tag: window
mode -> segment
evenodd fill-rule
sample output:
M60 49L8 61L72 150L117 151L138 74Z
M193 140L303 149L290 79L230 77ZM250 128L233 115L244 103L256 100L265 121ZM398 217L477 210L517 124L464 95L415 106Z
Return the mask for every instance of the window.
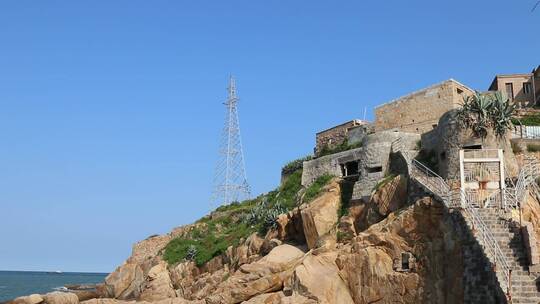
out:
M527 82L523 83L523 91L525 95L531 95L532 93L532 86L530 82Z
M409 270L410 268L409 260L410 258L410 254L408 253L402 253L402 262L401 269L404 270Z
M382 172L382 166L377 166L375 167L368 167L367 169L368 173L373 173Z
M466 145L462 147L464 148L462 149L469 150L478 150L482 149L482 145Z
M506 83L505 85L506 91L506 93L509 99L512 100L514 99L513 84L511 83Z

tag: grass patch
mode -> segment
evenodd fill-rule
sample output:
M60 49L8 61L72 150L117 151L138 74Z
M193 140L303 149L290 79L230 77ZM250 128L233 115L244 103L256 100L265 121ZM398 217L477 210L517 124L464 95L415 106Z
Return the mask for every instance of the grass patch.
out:
M512 119L512 123L515 125L520 125L520 121L522 125L529 126L540 126L540 114L532 114L530 115L526 115L519 119L515 118Z
M540 152L540 144L527 144L527 151L530 152Z
M286 165L282 167L282 175L288 175L293 173L303 168L303 162L311 160L313 157L310 155L303 157L292 161L286 164Z
M319 195L322 189L333 177L333 176L328 174L324 174L324 175L318 177L306 190L304 197L304 202L309 202L311 201Z
M186 237L173 239L166 247L163 256L164 260L171 264L181 261L186 259L190 247L197 249L193 259L197 266L201 266L213 258L224 253L229 246L238 246L240 239L245 238L256 231L256 227L250 227L242 223L236 223L228 226L217 228L218 223L213 223L201 229L193 229ZM216 229L224 229L218 233Z
M297 202L297 195L302 187L301 183L302 175L302 170L297 170L288 177L286 179L279 188L278 192L272 194L271 201L279 200L282 205L287 209L291 209L295 207Z
M341 193L340 208L338 211L338 218L340 218L343 216L348 215L349 212L350 202L352 198L353 190L354 186L354 182L345 180L343 180L340 185L341 187Z
M349 150L358 148L362 146L362 142L358 142L353 144L349 144L347 139L345 139L341 144L333 148L329 148L328 146L324 146L320 152L318 153L317 157L320 157L337 153Z
M218 207L210 216L206 216L197 221L199 225L183 236L171 240L163 251L163 258L171 265L187 260L192 260L200 267L213 258L224 253L229 246L239 246L240 240L246 238L255 232L263 234L270 228L275 228L277 216L294 208L297 204L297 194L302 187L301 182L302 170L295 170L277 189L253 199Z

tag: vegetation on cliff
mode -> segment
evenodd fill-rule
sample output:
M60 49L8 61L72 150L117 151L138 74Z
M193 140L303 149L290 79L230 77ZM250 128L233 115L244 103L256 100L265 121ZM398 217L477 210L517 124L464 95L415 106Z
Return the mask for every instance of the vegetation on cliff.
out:
M302 170L296 170L275 190L254 199L219 207L210 215L199 220L197 225L190 230L187 234L172 240L165 248L163 252L163 257L170 265L186 260L193 260L198 266L202 266L211 259L224 253L229 246L238 246L241 241L256 232L263 236L270 229L276 228L278 216L291 210L298 205L300 191L302 187L301 182ZM323 187L331 180L332 176L324 174L305 189L304 202L309 202L319 195Z
M353 144L349 144L348 140L346 138L341 144L333 148L329 148L326 144L318 154L318 157L329 155L349 150L359 148L362 146L362 142L358 142Z
M503 96L499 91L492 94L483 94L477 91L475 94L465 98L461 108L457 111L457 120L461 127L469 129L473 132L475 136L482 138L486 137L490 128L499 137L503 137L512 127L512 120L516 110L516 106L510 102L508 98Z

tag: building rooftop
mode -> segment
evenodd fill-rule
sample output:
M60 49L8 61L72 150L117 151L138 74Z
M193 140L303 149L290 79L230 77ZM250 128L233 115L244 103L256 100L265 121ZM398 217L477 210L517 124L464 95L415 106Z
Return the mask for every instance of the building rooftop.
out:
M348 124L359 125L366 125L370 123L369 121L358 119L352 119L354 120L347 121L343 123L326 129L318 132L315 134L319 134L330 130L344 126Z
M424 91L432 89L450 82L461 86L464 87L472 92L474 92L474 90L456 80L452 78L440 82L413 92L394 99L390 101L383 103L375 107L375 109L395 102L401 99L403 99L417 94Z
M495 76L491 84L490 85L488 90L493 91L494 91L496 86L497 86L497 79L502 78L507 78L526 77L530 77L534 74L530 73L515 73L513 74L499 74Z

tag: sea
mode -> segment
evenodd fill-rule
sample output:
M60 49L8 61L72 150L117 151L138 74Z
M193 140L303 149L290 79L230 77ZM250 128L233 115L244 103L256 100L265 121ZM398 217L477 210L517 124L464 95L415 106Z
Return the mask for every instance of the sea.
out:
M56 290L63 290L65 284L93 284L102 282L108 274L104 273L87 273L67 272L63 273L49 272L14 271L0 271L0 303L13 299L17 297L36 293L41 294L47 293Z

